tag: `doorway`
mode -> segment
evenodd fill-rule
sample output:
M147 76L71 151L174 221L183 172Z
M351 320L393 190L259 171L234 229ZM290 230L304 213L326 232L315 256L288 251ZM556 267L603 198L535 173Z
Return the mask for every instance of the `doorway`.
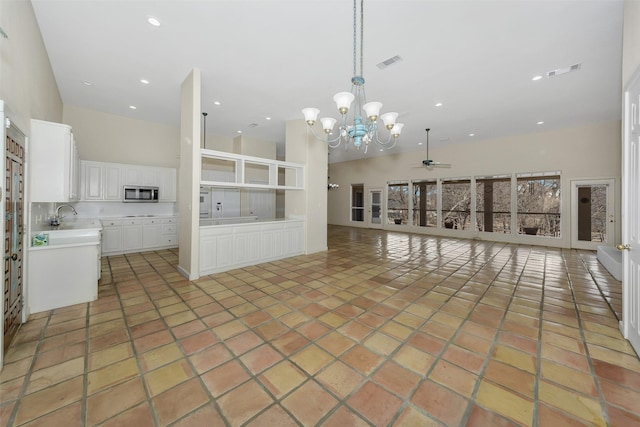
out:
M25 136L12 123L7 130L5 141L5 177L4 200L4 260L3 301L4 310L3 317L3 354L15 336L22 322L22 312L24 303L23 292L23 261L24 257L23 244L24 214L24 182Z
M369 200L370 228L375 228L382 229L382 190L377 189L375 190L370 190L369 195Z
M614 179L600 179L598 180L578 180L572 181L571 190L571 247L577 249L596 250L599 245L613 246L615 237L614 196Z

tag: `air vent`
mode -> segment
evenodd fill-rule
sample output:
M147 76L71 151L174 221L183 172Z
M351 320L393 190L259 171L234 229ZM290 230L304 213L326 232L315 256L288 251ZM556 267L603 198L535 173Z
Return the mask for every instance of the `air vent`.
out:
M571 72L579 70L581 68L581 64L575 64L570 66L553 70L547 72L547 77L549 78L554 77Z
M255 128L259 126L257 123L252 123L247 126L250 128Z
M398 55L395 56L390 58L382 62L377 64L378 69L384 69L391 65L392 65L400 61L402 61L402 58Z

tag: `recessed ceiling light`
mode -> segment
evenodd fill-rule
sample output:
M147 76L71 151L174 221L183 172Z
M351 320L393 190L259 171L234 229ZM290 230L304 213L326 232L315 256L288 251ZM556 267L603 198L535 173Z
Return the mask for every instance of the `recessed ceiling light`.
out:
M434 105L437 107L439 107L443 105L441 102L439 102Z
M470 138L471 137L475 136L475 134L473 133L469 133Z
M539 121L535 124L540 125L544 124L544 121Z
M83 84L87 86L91 86L94 84L88 81L82 81Z
M422 145L424 143L420 142L419 141L418 145Z
M381 151L381 152L385 150L381 148L381 149L378 150Z
M144 79L140 79L140 81L141 83L146 85L150 83L148 80Z
M271 117L265 117L266 120L271 120Z
M214 101L214 105L219 106L221 105L221 102L217 101Z
M537 81L542 79L542 76L541 75L537 75L532 78L533 81Z
M147 22L153 26L158 27L161 25L159 20L157 18L153 17L148 17Z
M238 135L239 134L242 134L242 131L241 130L237 130Z
M129 109L135 110L138 108L135 106L131 105L130 104Z

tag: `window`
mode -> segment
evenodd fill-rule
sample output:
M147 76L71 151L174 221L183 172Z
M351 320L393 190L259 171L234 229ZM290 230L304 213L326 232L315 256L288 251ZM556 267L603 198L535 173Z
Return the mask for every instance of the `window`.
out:
M560 179L559 172L539 174L518 174L517 179L517 217L518 233L522 234L544 236L560 237Z
M408 218L408 206L409 198L408 183L388 183L387 215L389 223L402 224L407 224Z
M476 178L476 230L481 231L499 233L511 233L511 176L494 176L488 177Z
M351 221L364 221L364 188L363 184L353 184L351 187Z
M471 187L469 179L448 179L442 181L442 219L444 228L449 228L465 230L470 228L471 200Z
M427 227L433 227L437 226L437 183L434 179L433 181L419 181L413 182L413 207L412 224L416 226Z

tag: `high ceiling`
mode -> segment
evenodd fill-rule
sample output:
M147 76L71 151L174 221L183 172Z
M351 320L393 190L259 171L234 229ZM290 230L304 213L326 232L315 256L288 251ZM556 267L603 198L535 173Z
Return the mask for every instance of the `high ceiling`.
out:
M207 132L234 138L239 130L247 137L283 143L286 120L301 119L300 109L311 105L321 109L321 115L338 116L332 98L336 92L349 91L353 67L353 0L204 0L84 1L31 0L64 103L127 117L178 125L180 116L180 85L194 66L202 71L202 111L207 113ZM623 0L563 1L495 1L365 0L364 73L368 100L383 102L382 112L398 111L405 126L398 144L391 152L421 149L426 136L425 127L431 127L430 145L477 143L490 139L620 118ZM371 148L367 154L340 148L331 151L331 162L388 154ZM580 63L579 70L549 78L547 72ZM375 65L398 54L402 60L382 70ZM162 25L153 27L146 18L156 17Z

